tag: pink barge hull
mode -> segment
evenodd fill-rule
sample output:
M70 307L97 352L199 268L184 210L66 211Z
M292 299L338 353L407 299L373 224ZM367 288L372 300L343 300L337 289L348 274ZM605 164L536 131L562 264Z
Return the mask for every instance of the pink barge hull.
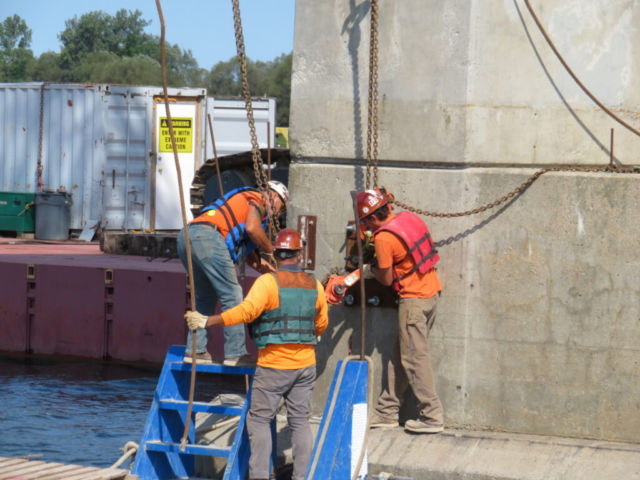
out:
M144 363L162 363L169 346L185 344L187 331L183 316L190 307L190 294L183 266L178 259L166 261L160 258L150 262L144 257L108 255L101 252L97 244L37 244L0 238L0 351L12 353L30 353L42 355L60 355ZM222 329L213 329L210 335L209 350L214 357L223 358ZM247 268L247 278L241 282L246 293L258 274Z

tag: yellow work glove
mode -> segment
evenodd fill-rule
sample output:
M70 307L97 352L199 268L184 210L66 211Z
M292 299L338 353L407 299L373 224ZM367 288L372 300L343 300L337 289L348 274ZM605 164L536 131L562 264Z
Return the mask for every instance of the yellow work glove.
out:
M184 317L187 323L190 330L205 329L208 317L203 315L196 311L188 311Z
M363 278L366 279L374 279L375 277L371 270L372 266L372 264L366 264L364 265L363 266Z
M276 261L273 253L266 253L266 252L262 254L265 258L266 261L275 268L277 268L277 263Z

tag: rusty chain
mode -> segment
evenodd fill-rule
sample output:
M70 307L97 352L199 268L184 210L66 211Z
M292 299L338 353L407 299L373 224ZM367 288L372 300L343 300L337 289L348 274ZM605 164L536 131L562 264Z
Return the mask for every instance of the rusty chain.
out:
M42 158L43 142L44 120L44 105L45 89L49 82L43 82L40 88L40 101L39 124L38 152L36 173L37 177L37 191L41 191L43 184L42 177L43 169Z
M373 164L373 187L378 187L378 131L379 127L378 120L378 0L371 0L371 22L370 43L369 76L368 111L367 132L367 154L366 177L366 189L369 189L371 185L371 170Z
M240 69L246 111L249 124L252 148L253 167L257 185L265 200L267 207L267 213L269 220L269 224L270 238L274 238L279 229L278 221L270 198L268 186L268 178L264 171L256 133L254 117L251 97L249 89L246 62L246 57L240 10L239 0L232 0L234 20L234 26L238 60Z
M551 167L540 170L531 176L517 188L498 199L481 207L469 211L454 213L439 213L418 209L405 204L394 198L390 202L404 209L417 214L433 217L444 218L451 218L474 215L496 207L508 201L525 190L541 176L546 173L553 172L572 172L595 173L607 172L614 173L640 174L638 170L621 169L614 165L610 165L603 167Z

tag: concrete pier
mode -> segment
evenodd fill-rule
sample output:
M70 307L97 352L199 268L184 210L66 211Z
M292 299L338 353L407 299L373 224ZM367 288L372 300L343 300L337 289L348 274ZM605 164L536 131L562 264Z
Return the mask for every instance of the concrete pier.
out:
M491 203L517 188L541 168L561 165L566 171L545 174L523 192L497 207L476 215L448 218L425 217L441 254L438 272L444 286L430 340L438 390L445 408L445 426L473 431L501 431L504 438L460 436L411 437L399 432L373 432L372 464L397 467L390 473L410 475L411 468L429 464L429 473L415 478L636 478L638 469L627 462L640 441L640 365L640 276L640 219L636 213L640 192L637 151L640 138L614 121L581 91L550 50L522 0L392 0L379 2L379 147L378 182L410 206L438 213L464 212ZM297 1L292 88L290 138L293 162L290 169L291 215L318 215L317 276L322 279L333 267L344 265L345 226L353 217L348 191L366 188L366 164L370 2L331 0ZM640 94L639 3L632 1L554 0L532 3L544 27L583 83L623 120L639 128ZM330 311L330 325L319 346L319 377L313 400L314 413L321 412L337 361L347 355L353 333L353 350L358 352L359 309L340 306ZM382 367L389 355L398 316L393 308L368 308L366 353L375 360L375 394L381 391ZM633 173L574 172L571 167L601 167L609 165L611 128L615 128L614 164ZM416 417L415 404L407 395L401 418ZM596 448L592 442L622 442L621 448ZM576 445L556 441L569 436Z

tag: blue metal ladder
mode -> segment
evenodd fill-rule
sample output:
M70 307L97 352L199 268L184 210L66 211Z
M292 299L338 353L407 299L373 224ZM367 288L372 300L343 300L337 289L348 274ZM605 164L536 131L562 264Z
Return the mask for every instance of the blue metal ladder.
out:
M243 405L217 405L201 402L194 402L191 416L188 443L184 451L180 451L180 443L186 419L192 364L183 362L186 346L171 346L167 354L133 467L131 473L138 476L140 480L166 480L193 477L195 468L194 455L228 457L223 480L244 480L248 469L250 450L246 422L251 397L253 377ZM239 422L233 443L231 447L200 445L195 445L195 414L198 412L240 416ZM232 367L210 363L196 365L196 372L243 375L254 375L255 367ZM275 421L272 428L273 450L272 461L275 461Z

